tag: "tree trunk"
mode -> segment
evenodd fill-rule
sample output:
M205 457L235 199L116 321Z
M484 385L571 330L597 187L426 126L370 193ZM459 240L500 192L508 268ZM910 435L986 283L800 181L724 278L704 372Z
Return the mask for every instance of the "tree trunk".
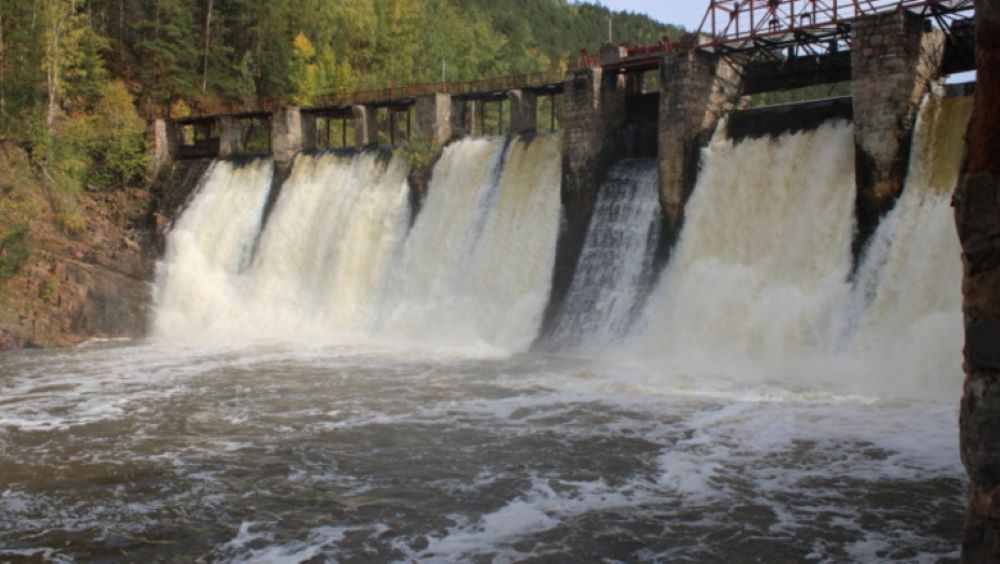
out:
M207 81L209 65L209 54L211 42L211 24L213 5L213 0L206 0L206 10L204 22L204 51L203 74L202 93L205 94L207 90Z
M967 562L1000 562L1000 161L997 157L1000 153L1000 0L976 0L976 51L978 71L974 110L967 133L966 155L954 202L957 227L963 250L964 276L963 286L965 327L965 380L960 419L962 459L970 478L971 489L962 547L962 561Z

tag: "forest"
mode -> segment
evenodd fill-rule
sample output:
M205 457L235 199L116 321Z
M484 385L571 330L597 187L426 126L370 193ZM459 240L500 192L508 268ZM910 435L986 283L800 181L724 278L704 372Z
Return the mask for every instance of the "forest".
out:
M27 154L27 160L8 156L0 183L0 283L28 259L24 249L40 209L52 209L57 229L70 237L86 229L86 217L77 210L80 194L142 185L146 182L145 123L151 117L180 116L232 101L252 105L264 100L303 105L328 95L432 81L462 81L538 71L565 71L584 47L594 53L607 37L609 10L596 3L576 3L563 0L223 0L0 0L0 141ZM612 14L616 42L656 42L662 35L681 31L637 14L621 12ZM28 190L40 177L44 190Z

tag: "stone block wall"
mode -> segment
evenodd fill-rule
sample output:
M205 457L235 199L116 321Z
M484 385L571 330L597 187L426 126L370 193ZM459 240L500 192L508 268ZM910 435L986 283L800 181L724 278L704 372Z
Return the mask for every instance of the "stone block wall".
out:
M682 222L684 206L696 180L700 150L707 144L721 117L738 105L741 88L741 79L735 68L715 55L705 52L687 52L666 56L661 65L661 92L658 127L658 155L660 175L660 200L668 220L668 232L676 232Z
M939 74L945 52L945 36L940 30L926 30L923 17L907 11L894 11L868 16L855 23L852 30L852 88L856 154L856 163L858 236L855 242L856 258L881 218L891 207L902 189L908 167L912 130L919 106L931 83Z

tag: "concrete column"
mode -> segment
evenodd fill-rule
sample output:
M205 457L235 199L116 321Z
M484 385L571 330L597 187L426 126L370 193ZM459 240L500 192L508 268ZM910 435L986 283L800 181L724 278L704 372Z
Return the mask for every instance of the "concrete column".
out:
M882 215L890 209L901 191L908 166L912 130L919 105L931 82L939 73L944 56L945 38L940 30L926 31L923 17L907 11L897 11L867 16L852 25L852 85L856 165L858 237L855 241L855 253L857 257Z
M370 144L378 142L378 136L377 115L376 108L367 106L357 105L351 107L354 120L355 146L360 149Z
M510 110L510 135L517 135L529 133L533 133L537 131L537 112L536 95L531 92L527 92L520 90L512 90L507 93Z
M303 132L300 108L296 107L284 107L274 110L271 119L271 148L275 162L281 164L290 163L296 154L303 149Z
M240 152L242 149L241 129L238 120L232 116L219 116L217 119L217 128L219 140L219 157L225 157Z
M453 133L456 135L462 134L475 137L482 135L481 118L481 113L482 105L480 101L472 99L458 99L452 98L451 120Z
M175 153L176 148L171 145L171 137L168 131L168 126L166 120L162 119L155 119L148 124L147 131L147 152L149 156L149 173L151 178L155 178L164 165L166 165Z
M300 112L300 116L302 136L302 150L307 151L315 151L318 147L317 114L313 113Z
M714 54L699 51L664 56L661 66L661 91L658 127L658 154L660 178L660 200L668 221L668 232L675 233L682 223L684 206L695 184L701 149L707 144L721 117L738 104L741 87L739 75L733 67Z
M452 107L450 94L435 93L427 95L418 96L415 101L416 124L419 134L436 146L441 146L447 143L452 137L452 126L451 115Z

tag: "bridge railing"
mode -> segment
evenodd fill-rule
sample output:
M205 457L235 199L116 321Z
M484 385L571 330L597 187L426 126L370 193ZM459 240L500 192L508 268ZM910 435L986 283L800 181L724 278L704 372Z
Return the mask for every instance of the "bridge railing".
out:
M848 23L861 17L878 13L899 10L916 10L925 9L934 13L954 13L973 10L973 0L711 0L699 28L699 33L711 37L707 43L702 43L699 47L715 46L749 40L762 39Z

